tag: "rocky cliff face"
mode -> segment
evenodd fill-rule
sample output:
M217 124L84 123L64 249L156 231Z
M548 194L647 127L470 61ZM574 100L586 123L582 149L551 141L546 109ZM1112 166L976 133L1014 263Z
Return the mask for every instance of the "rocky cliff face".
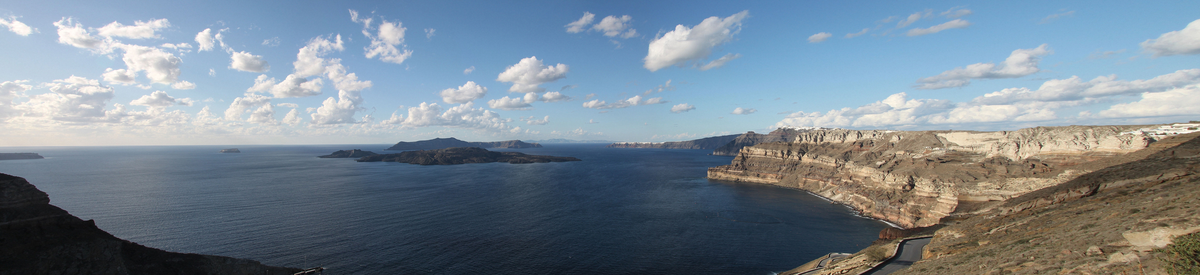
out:
M84 221L49 203L50 198L23 178L0 173L0 251L0 275L13 274L249 274L292 274L300 269L265 266L256 261L216 256L167 252L119 239L96 227L92 220Z
M773 131L767 134L758 134L752 131L739 135L729 142L714 150L713 155L731 156L735 156L739 153L741 149L745 147L763 143L791 141L800 133L812 130L813 129L801 129L781 128Z
M765 143L741 149L732 164L708 169L708 177L714 179L762 183L802 189L855 208L867 216L888 221L907 228L933 225L956 210L961 202L971 202L1003 200L1070 180L1097 168L1083 164L1145 148L1153 140L1143 135L1119 134L1142 126L1067 126L1063 127L1042 127L1000 132L900 131L825 129L799 133L789 142Z
M671 142L619 142L608 145L607 148L651 148L674 149L700 149L711 150L723 146L731 141L740 135L728 135L724 136L717 136L687 141Z

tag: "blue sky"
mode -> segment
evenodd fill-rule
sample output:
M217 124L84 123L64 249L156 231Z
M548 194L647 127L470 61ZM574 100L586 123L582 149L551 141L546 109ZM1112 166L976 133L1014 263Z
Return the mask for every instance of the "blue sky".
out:
M936 129L1008 130L1039 125L1167 123L1200 119L1200 19L1198 2L1043 1L855 1L645 2L473 1L281 2L255 3L213 1L204 3L5 1L0 8L0 92L0 146L80 145L389 143L452 136L467 140L552 139L635 141L670 141L787 127L822 127L911 130Z

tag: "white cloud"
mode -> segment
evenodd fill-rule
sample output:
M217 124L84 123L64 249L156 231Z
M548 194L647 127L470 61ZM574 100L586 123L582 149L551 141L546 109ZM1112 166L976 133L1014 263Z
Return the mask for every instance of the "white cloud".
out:
M427 39L430 39L435 35L436 29L430 28L426 28L425 31Z
M162 44L158 47L175 49L179 50L184 49L189 49L193 46L187 43L181 43L183 42L175 44L170 43L166 43Z
M53 23L57 28L57 33L59 36L58 43L65 44L79 48L88 49L98 53L106 53L111 51L110 45L107 45L106 41L90 35L88 30L83 27L82 24L76 22L71 18L67 17Z
M1030 90L1026 88L1010 88L994 92L975 98L972 102L982 104L1009 104L1019 102L1054 101L1080 101L1115 96L1164 91L1175 87L1200 83L1200 69L1188 69L1162 75L1146 80L1137 80L1129 81L1117 80L1115 76L1101 76L1086 82L1076 76L1065 79L1055 79L1044 82L1038 90Z
M552 82L566 77L566 74L569 70L568 66L562 63L552 66L544 66L542 60L538 60L535 55L521 60L517 64L507 67L506 70L498 75L497 81L514 83L512 87L510 87L509 92L518 92L522 93L535 92L541 92L546 90L538 85L545 83Z
M269 91L273 96L277 98L300 97L315 96L320 94L323 83L319 78L310 80L304 77L301 77L295 74L290 74L282 81L272 86ZM256 78L256 85L250 89L255 89L259 88L259 82ZM260 75L259 79L263 79ZM273 82L274 79L269 80Z
M710 62L699 67L699 70L704 71L711 69L718 68L722 67L728 62L741 57L741 54L726 54L726 55L716 60Z
M215 69L210 68L208 75L213 76L215 76Z
M301 119L300 114L297 109L296 110L294 106L285 116L285 117L282 121L282 123L288 125L293 126L297 125L301 123Z
M620 17L610 15L601 20L598 24L593 25L591 29L602 32L605 36L612 37L630 38L637 35L636 30L632 29L629 24L632 19L632 17L628 15L624 15Z
M231 63L229 68L247 72L256 72L260 73L269 71L270 67L267 61L263 60L261 55L254 55L244 51L242 52L231 52Z
M194 83L180 80L172 84L171 85L172 88L178 90L188 90L193 89L197 86Z
M856 33L847 33L845 36L845 38L852 38L863 35L869 31L870 31L870 28L865 28L860 31Z
M299 105L295 103L277 103L276 106L281 107L295 108L299 108Z
M27 25L17 20L16 16L12 16L8 19L0 18L0 26L4 26L17 35L26 36L30 34L35 30Z
M743 11L725 18L713 17L706 18L699 24L691 28L678 24L675 29L659 36L649 43L648 55L644 58L644 67L652 72L673 65L682 65L689 62L696 62L710 56L714 47L722 45L732 40L732 37L740 31L742 22L748 15L748 11Z
M308 44L299 50L297 56L297 60L293 63L295 74L301 77L307 77L317 75L324 73L327 65L332 62L321 57L333 51L340 51L344 50L343 42L340 35L336 35L335 43L324 37L317 37L310 40Z
M274 37L269 39L265 39L261 44L261 45L269 47L274 47L278 46L281 42L281 39L278 37Z
M957 18L965 16L970 15L974 12L968 9L964 9L960 7L955 7L941 13L940 15L944 16L948 18Z
M418 106L408 108L408 115L400 125L408 127L424 127L439 126L486 130L499 131L507 131L512 129L506 124L512 120L500 118L498 113L481 108L473 108L473 103L462 104L443 111L442 107L435 103L427 103L423 102Z
M171 26L167 19L158 19L149 21L135 21L135 25L127 26L115 21L103 27L97 29L99 35L107 37L120 37L136 39L161 38L156 32Z
M27 116L46 117L54 120L78 122L112 122L119 118L120 110L106 110L107 102L115 96L114 88L100 85L99 81L76 76L72 76L66 79L54 80L53 82L43 84L52 92L28 97L29 100L15 107Z
M371 44L364 48L364 53L367 58L374 58L378 57L381 61L398 64L402 64L407 58L411 57L413 52L406 47L405 40L405 33L406 29L400 21L392 22L385 20L381 20L381 24L372 33L371 18L358 19L358 14L355 10L350 10L352 21L363 23L364 27L362 33L366 36L371 39ZM426 29L427 37L432 37L433 33L432 29Z
M1006 60L1000 65L993 63L978 63L946 71L936 76L919 79L916 88L921 89L938 89L967 86L971 79L993 79L1022 77L1040 71L1038 64L1041 57L1053 53L1045 43L1036 48L1014 50Z
M828 38L832 37L832 34L827 32L822 32L815 34L808 37L808 39L807 39L809 43L818 43L826 41Z
M131 85L136 84L136 72L131 72L125 69L117 69L107 68L106 71L102 75L104 79L112 84Z
M1139 45L1145 50L1152 53L1156 57L1160 56L1181 55L1200 54L1200 19L1190 22L1183 30L1167 32L1161 35L1156 39L1150 39L1143 42Z
M247 93L260 92L265 92L270 91L271 88L276 84L276 80L264 74L259 76L255 80L255 84L246 90Z
M950 29L961 28L965 28L971 25L971 23L965 20L961 19L956 19L937 25L927 28L917 28L911 29L905 34L908 36L918 36L931 34Z
M468 81L464 85L460 86L456 89L452 88L441 91L440 94L444 102L449 103L465 103L473 101L486 95L487 88L479 85L472 81Z
M757 111L756 109L752 108L746 108L736 107L730 114L741 115L751 114Z
M190 98L178 98L177 101L177 105L184 106L193 106L195 102L196 101Z
M466 75L470 74L471 73L475 70L475 67L473 66L468 67L470 68L464 69L463 74Z
M526 122L527 124L532 125L543 125L548 124L548 122L549 116L545 116L544 118L539 120L534 117L535 116L531 116L527 118L521 118L521 120Z
M578 20L573 22L566 25L565 26L568 33L578 33L584 31L594 20L595 15L589 12L585 12L583 16Z
M270 105L270 98L256 94L249 94L244 97L238 97L231 103L229 108L225 110L224 116L226 120L235 121L240 121L243 114L247 112L249 109L257 107L261 110L266 111L260 107ZM259 120L264 119L260 114Z
M547 102L558 102L567 101L571 100L571 97L561 94L563 93L557 92L546 92L541 98L542 101Z
M15 113L15 107L12 101L18 97L22 97L24 92L32 88L32 86L27 84L28 80L19 80L17 81L7 81L0 83L0 119L5 118Z
M246 120L247 122L272 125L279 123L274 118L275 113L271 104L267 103L269 104L264 104L257 109L251 112L250 117Z
M662 104L667 102L660 97L645 99L645 101L641 95L636 95L632 97L624 100L614 102L610 104L605 101L599 100L593 100L585 102L582 106L586 108L599 109L614 109L625 108L633 106L643 105Z
M340 62L340 60L335 59L326 69L325 77L333 82L336 89L348 91L360 91L369 88L374 84L370 81L359 81L355 73L347 73L345 67Z
M215 40L214 39L211 28L207 28L202 31L197 33L194 39L198 44L198 51L209 51L213 49Z
M311 123L319 125L358 123L352 116L357 112L366 109L361 107L363 101L359 91L345 90L340 90L337 100L332 97L326 99L322 104L322 106L317 108L311 116Z
M675 105L669 110L673 113L681 113L690 111L695 109L695 106L686 103L682 103L680 104Z
M1057 19L1062 17L1066 17L1070 16L1074 14L1074 11L1068 11L1063 13L1053 14L1048 16L1039 21L1039 24L1046 24L1051 22Z
M169 96L165 91L156 91L149 95L144 95L137 99L130 102L130 105L153 107L162 108L172 106L176 104L176 98Z
M171 84L176 82L181 73L179 68L183 61L174 55L161 50L157 48L134 45L129 45L121 44L117 46L125 52L122 59L126 64L128 72L135 74L142 71L146 72L146 76L152 82L166 84Z
M1118 104L1112 105L1109 109L1099 112L1099 116L1104 117L1147 117L1162 116L1185 115L1196 115L1200 114L1200 86L1194 84L1178 88L1174 88L1161 92L1148 92L1142 93L1140 100L1128 103Z
M902 28L906 27L922 18L924 14L925 15L928 15L929 12L919 12L911 14L910 15L903 20L902 20L898 23L896 28Z
M532 106L522 98L511 98L507 96L501 98L488 101L488 106L493 109L510 110L528 110L532 108Z

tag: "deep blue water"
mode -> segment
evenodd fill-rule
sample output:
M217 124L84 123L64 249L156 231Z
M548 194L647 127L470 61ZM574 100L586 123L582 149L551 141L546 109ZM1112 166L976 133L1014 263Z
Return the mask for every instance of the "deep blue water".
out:
M47 159L0 161L0 172L24 177L51 196L51 203L85 219L94 219L99 227L118 237L165 250L255 259L267 264L300 267L324 266L330 274L765 274L787 270L829 252L854 252L868 245L886 224L854 216L850 210L800 191L761 185L710 181L705 178L706 168L730 163L731 157L709 156L707 150L612 149L594 144L551 144L541 148L515 150L523 153L579 157L581 162L526 164L502 163L430 166L389 163L359 163L349 159L322 159L314 157L342 149L362 149L380 152L389 145L236 146L241 154L220 154L217 150L233 146L56 147L0 147L0 152L38 152Z

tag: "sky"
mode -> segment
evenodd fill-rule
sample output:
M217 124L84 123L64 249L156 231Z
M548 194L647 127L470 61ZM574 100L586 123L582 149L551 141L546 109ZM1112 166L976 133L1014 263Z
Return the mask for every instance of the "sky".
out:
M0 1L0 114L0 146L316 144L383 144L448 136L471 141L566 139L626 141L672 141L789 127L909 130L1011 130L1035 126L1171 123L1200 119L1200 12L1200 1L345 1L125 1Z

